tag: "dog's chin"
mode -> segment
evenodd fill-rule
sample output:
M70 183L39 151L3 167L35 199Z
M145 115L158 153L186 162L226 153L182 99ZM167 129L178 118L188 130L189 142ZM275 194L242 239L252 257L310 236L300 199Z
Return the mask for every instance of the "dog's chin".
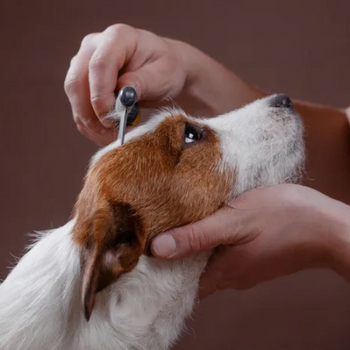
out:
M298 118L298 129L296 137L289 141L286 146L287 151L284 155L286 162L290 162L288 167L286 166L285 176L281 178L281 183L301 184L305 173L305 147L303 139L303 130L302 125L299 121L300 119Z
M304 154L299 152L294 152L289 156L297 159L294 164L293 168L286 172L285 176L281 178L280 184L286 183L293 184L302 184L302 181L305 174L304 159Z
M283 182L285 183L294 184L298 184L301 185L302 183L304 173L304 169L301 165L300 167L296 169L294 173L287 179L288 180Z

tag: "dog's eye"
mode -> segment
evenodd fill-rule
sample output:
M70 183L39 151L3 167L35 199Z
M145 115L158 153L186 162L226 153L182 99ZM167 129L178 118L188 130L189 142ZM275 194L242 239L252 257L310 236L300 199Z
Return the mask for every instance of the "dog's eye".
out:
M202 137L202 132L194 127L190 125L187 124L185 127L185 144L189 144L200 140Z

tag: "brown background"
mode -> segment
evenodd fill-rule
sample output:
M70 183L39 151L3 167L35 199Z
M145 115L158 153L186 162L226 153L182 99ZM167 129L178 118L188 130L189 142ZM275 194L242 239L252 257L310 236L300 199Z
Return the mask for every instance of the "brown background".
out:
M72 121L70 107L63 91L63 82L70 58L75 54L84 35L105 29L108 25L123 22L192 43L224 63L244 78L272 91L287 93L294 97L340 106L350 104L350 78L349 1L327 1L315 0L293 1L262 0L249 1L205 1L201 0L185 1L30 1L2 0L0 6L0 105L1 111L0 142L0 223L0 278L6 277L8 267L21 252L28 239L25 234L37 230L52 228L65 223L80 188L86 165L96 146L79 135ZM183 339L176 349L237 349L241 350L282 349L350 349L350 287L333 273L309 271L262 285L246 292L224 292L206 300L198 309Z

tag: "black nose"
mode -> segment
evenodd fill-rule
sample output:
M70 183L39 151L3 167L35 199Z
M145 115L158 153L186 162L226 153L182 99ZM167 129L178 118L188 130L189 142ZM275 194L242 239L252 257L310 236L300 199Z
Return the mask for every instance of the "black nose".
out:
M271 107L282 108L293 108L293 104L290 98L286 95L282 94L278 94L272 99L271 103Z

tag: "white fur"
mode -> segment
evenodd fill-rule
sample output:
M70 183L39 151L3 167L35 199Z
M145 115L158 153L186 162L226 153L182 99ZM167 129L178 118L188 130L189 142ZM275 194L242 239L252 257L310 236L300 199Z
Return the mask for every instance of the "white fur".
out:
M253 188L288 182L296 182L300 178L304 161L303 127L300 116L288 109L268 107L274 96L258 100L240 109L212 119L206 119L204 123L214 129L219 136L221 141L223 160L220 165L221 171L225 171L229 168L235 169L237 173L237 178L234 189L234 196Z
M73 221L60 228L46 233L22 259L1 286L0 291L0 349L5 350L83 350L150 349L158 350L166 349L176 338L182 326L183 319L192 308L197 287L198 279L206 264L207 254L195 256L182 261L168 262L142 257L136 269L130 273L124 275L115 283L97 295L94 311L89 322L85 321L81 304L79 252L72 242L71 237Z
M45 234L20 261L0 287L0 350L115 350L132 349L159 350L168 349L177 338L182 327L184 319L192 311L200 275L206 264L209 252L178 261L169 262L143 256L134 270L124 275L115 283L98 294L92 317L88 323L84 318L81 303L81 291L79 253L71 238L74 219L62 227ZM225 171L229 168L237 169L237 182L231 187L233 196L251 188L289 181L298 173L303 160L302 126L298 116L287 109L272 108L268 105L271 98L266 98L253 103L244 108L213 119L199 121L215 130L221 142L222 158L218 164L219 171ZM165 112L126 135L126 141L153 131L159 122L172 113ZM119 142L114 142L97 153L92 160L91 165L104 154L119 146Z

